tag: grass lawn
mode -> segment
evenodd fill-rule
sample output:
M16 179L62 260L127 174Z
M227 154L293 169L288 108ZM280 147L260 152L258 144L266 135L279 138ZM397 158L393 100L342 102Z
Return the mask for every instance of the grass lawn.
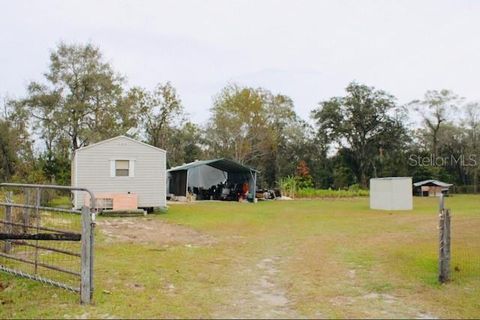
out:
M145 226L166 222L173 225L179 225L211 240L196 243L195 237L185 239L178 243L163 244L148 240L135 241L135 236L126 239L110 237L100 229L112 218L100 217L96 240L95 281L95 301L93 306L79 306L77 295L59 289L0 273L0 317L44 318L113 317L221 318L244 317L293 317L402 318L407 317L480 318L480 200L480 196L457 196L446 199L447 207L452 208L452 270L453 281L445 285L437 284L437 199L415 198L414 211L408 212L373 211L368 208L368 198L328 200L274 201L255 204L218 202L172 205L167 213L128 219ZM163 230L152 228L149 232L159 237L168 236L174 239L176 234L162 235Z

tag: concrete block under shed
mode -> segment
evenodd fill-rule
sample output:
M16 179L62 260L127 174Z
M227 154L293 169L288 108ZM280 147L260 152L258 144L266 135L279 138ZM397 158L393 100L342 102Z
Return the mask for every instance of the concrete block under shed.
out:
M116 211L129 210L137 210L138 204L138 195L134 193L102 193L100 192L95 195L96 197L96 207L102 209L112 210ZM90 200L88 194L84 199L85 205L89 206Z
M370 208L380 210L413 210L413 204L412 179L411 177L387 177L385 178L376 178L370 179Z

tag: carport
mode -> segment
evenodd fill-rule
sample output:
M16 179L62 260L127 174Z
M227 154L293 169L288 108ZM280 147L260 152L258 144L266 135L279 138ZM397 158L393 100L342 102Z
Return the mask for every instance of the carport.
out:
M248 191L251 195L255 195L257 179L257 170L229 159L223 158L219 159L196 161L169 169L168 171L168 193L178 197L185 196L189 193L195 194L198 200L205 200L209 199L220 200L234 200L235 196L241 188L245 188L248 184Z

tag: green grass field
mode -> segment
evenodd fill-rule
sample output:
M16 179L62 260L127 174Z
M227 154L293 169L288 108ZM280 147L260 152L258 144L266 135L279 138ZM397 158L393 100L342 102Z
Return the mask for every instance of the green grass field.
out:
M427 317L450 318L480 318L480 196L456 196L446 199L447 207L452 208L452 270L453 281L444 285L437 284L437 199L416 198L414 212L373 211L368 208L368 198L262 202L257 204L217 202L172 205L167 213L129 219L130 223L144 226L136 241L136 234L126 238L105 234L102 229L112 218L100 217L96 235L95 288L94 306L78 305L78 296L59 289L0 273L0 318L30 318L129 317L206 318L259 317L276 318L297 317L398 318ZM165 223L183 226L182 230L194 230L180 242L162 243L162 237L176 238L175 232L166 233L163 229L147 228ZM142 238L146 231L158 242Z

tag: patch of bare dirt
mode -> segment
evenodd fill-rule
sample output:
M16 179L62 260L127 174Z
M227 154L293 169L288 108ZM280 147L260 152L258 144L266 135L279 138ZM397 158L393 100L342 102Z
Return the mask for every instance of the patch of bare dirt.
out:
M288 319L292 318L297 319L302 316L294 310L285 290L277 284L276 276L279 271L277 267L280 258L275 256L262 259L254 266L247 267L246 269L255 275L255 280L250 283L243 292L237 292L239 294L231 304L224 307L216 312L213 318L237 318L237 317L249 319L273 319L277 318L282 319Z
M415 306L405 301L400 297L391 294L366 290L356 283L357 273L355 269L348 270L346 279L346 283L349 283L351 288L355 288L357 295L353 296L340 296L330 300L332 304L343 306L350 306L355 309L364 313L366 318L404 318L427 319L438 319L437 317L428 312L421 311Z
M277 263L280 257L273 257L271 258L264 258L256 265L257 271L260 275L259 281L255 283L251 291L255 300L257 301L258 305L262 305L264 309L263 312L259 313L262 317L269 318L299 318L299 314L294 310L290 308L290 302L286 295L285 291L275 283L275 277L278 272Z
M215 239L208 235L199 232L187 227L169 223L155 219L134 217L124 217L120 218L110 218L97 221L97 227L103 234L107 236L107 241L112 242L126 242L147 243L163 245L183 245L190 246L194 245L201 246L210 245L215 243Z
M9 286L8 283L4 283L0 282L0 292L6 290L8 287Z

